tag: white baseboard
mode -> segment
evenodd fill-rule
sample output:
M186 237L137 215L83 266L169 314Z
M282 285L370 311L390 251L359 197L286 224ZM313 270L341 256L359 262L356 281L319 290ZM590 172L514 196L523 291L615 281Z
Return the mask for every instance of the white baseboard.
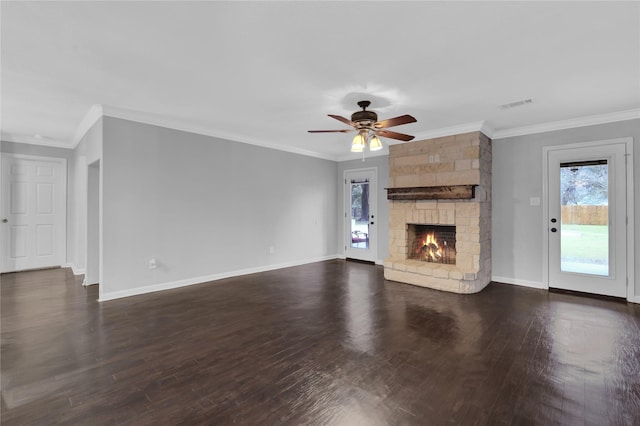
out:
M540 282L523 280L505 277L493 276L492 281L509 284L516 285L533 288L542 289L549 289L544 283ZM628 302L640 304L640 296L629 296L627 299Z
M71 268L74 275L84 275L85 273L85 269L79 268L77 268L75 264L71 263L68 263L62 266L66 268Z
M497 276L492 276L492 281L509 284L527 287L539 289L549 289L543 282L524 280L514 278Z
M138 295L177 288L219 280L232 277L264 272L318 262L337 259L340 258L336 255L330 255L317 258L258 267L226 272L203 276L189 278L181 280L157 284L113 292L103 293L98 300L100 302Z

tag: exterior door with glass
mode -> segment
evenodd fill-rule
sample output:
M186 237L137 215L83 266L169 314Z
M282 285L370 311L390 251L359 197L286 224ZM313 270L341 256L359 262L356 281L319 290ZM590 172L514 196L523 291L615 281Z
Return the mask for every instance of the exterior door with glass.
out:
M625 161L626 145L622 143L551 149L547 150L548 192L548 258L549 287L619 297L627 297L627 272L626 168Z
M376 169L361 169L359 170L346 170L344 176L344 200L345 210L344 214L345 222L344 226L345 232L345 257L354 259L375 262L377 256L376 209L377 204L376 195Z

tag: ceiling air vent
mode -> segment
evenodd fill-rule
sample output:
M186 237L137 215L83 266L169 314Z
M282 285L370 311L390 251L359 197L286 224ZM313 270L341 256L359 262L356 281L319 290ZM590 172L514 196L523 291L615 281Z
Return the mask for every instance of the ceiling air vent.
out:
M501 105L500 106L501 109L510 109L528 104L530 104L534 101L530 98L529 99L521 100L508 103Z

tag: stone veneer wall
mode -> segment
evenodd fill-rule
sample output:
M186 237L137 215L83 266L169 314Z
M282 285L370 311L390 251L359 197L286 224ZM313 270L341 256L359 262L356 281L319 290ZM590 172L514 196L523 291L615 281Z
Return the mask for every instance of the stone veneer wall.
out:
M440 200L390 201L389 232L389 258L385 259L384 270L386 279L457 293L474 293L483 289L491 280L491 140L480 131L390 146L390 188L462 185L477 185L474 200ZM409 224L456 225L456 244L457 256L455 266L407 259L407 225Z

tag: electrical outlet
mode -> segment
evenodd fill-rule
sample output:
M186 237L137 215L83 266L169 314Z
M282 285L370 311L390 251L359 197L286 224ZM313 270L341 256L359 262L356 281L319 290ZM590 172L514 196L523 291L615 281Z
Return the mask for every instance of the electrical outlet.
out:
M269 249L269 254L274 254L275 252L275 247L273 246L269 246L268 251Z
M155 258L151 258L148 263L149 270L150 269L156 269L157 267L157 259Z

